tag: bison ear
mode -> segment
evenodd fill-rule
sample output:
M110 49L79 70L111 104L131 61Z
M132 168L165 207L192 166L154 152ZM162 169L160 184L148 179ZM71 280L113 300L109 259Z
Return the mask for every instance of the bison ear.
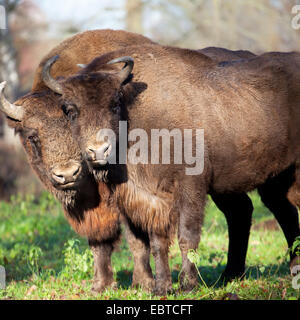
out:
M124 57L117 58L112 60L107 63L109 65L119 63L125 63L124 67L123 68L119 73L118 71L118 75L122 84L128 79L131 74L132 71L134 66L134 60L133 58L128 56L124 56Z

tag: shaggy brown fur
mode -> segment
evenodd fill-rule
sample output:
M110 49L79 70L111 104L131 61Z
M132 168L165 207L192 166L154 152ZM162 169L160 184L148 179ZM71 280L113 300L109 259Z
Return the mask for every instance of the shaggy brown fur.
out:
M123 48L132 45L154 44L154 42L143 36L138 34L120 30L103 29L101 30L85 31L67 39L49 52L42 60L35 74L32 90L37 91L48 89L41 79L42 68L49 58L59 54L60 58L52 69L52 77L61 77L68 76L81 69L76 64L87 64L94 58L106 52Z
M96 59L80 74L62 81L63 91L63 100L69 105L73 106L72 119L73 132L84 153L90 145L95 145L97 131L108 126L118 133L117 119L128 113L130 128L143 128L149 133L152 128L205 129L205 169L201 176L185 176L184 166L127 166L127 182L119 184L114 180L116 201L122 202L127 215L146 231L152 229L151 240L157 268L156 288L158 293L164 293L170 286L170 274L166 269L165 242L160 240L164 233L164 224L155 225L153 219L154 215L152 209L143 212L137 208L164 208L166 214L171 212L178 217L179 244L182 252L183 262L182 280L189 289L196 284L196 271L186 256L188 249L195 249L198 245L203 210L207 193L242 193L252 190L282 172L296 164L296 172L299 154L300 86L300 53L271 53L238 62L221 65L199 52L183 49L150 45L128 48L107 54ZM106 62L122 56L133 56L136 62L132 81L124 85L118 79L118 66L106 66ZM158 186L162 183L162 179L167 180L169 188L163 191L148 188L149 183ZM120 113L115 114L111 109L117 94L122 102ZM293 236L299 235L298 219L292 218L296 225ZM268 193L265 186L261 192L268 204ZM168 206L164 207L165 192L169 193ZM119 169L108 166L108 173Z
M257 55L249 51L245 50L240 50L234 51L223 48L215 47L208 47L198 50L198 52L199 52L205 55L206 55L212 59L217 62L225 62L229 63L233 61L238 61L242 59L248 59L253 58Z
M135 225L141 228L149 233L153 232L168 237L172 238L172 234L171 229L175 229L176 225L176 215L171 212L172 205L170 204L174 203L173 193L161 192L158 198L153 191L144 191L150 186L143 187L139 187L138 184L134 183L134 180L130 179L127 184L121 184L119 188L116 189L116 199L119 199L119 204L122 208L126 208L126 211Z
M74 208L65 209L65 214L69 222L72 227L78 234L91 240L104 241L111 239L115 239L116 235L120 232L119 222L120 218L119 215L119 211L114 207L109 205L109 200L110 194L109 190L106 185L102 183L98 183L98 191L100 196L100 200L98 206L94 208L87 209L87 205L84 205L82 210L78 210L82 205L81 203ZM97 194L93 197L97 198Z

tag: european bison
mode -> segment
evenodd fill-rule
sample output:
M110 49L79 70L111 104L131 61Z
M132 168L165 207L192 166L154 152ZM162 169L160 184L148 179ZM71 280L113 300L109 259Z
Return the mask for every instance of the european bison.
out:
M156 265L156 292L162 294L171 289L171 279L168 263L168 253L169 235L178 221L178 235L182 258L181 284L185 288L193 288L197 283L197 271L187 257L188 250L197 248L200 236L200 228L207 194L211 193L214 199L220 200L219 207L226 206L231 196L238 200L238 204L249 203L245 193L258 187L264 203L271 208L285 232L289 246L299 234L298 212L287 199L287 193L292 185L298 192L299 176L299 147L300 53L271 53L234 63L220 64L200 53L192 50L147 45L130 47L98 57L79 74L61 81L45 76L47 86L62 96L62 107L71 124L73 134L90 164L96 179L104 182L110 187L111 197L132 222L150 234L150 243ZM124 137L118 136L120 119L128 121L129 130L143 128L151 138L151 129L196 129L201 128L205 129L204 169L201 175L186 175L185 166L172 163L168 165L141 164L135 165L110 164L106 157L111 156L112 141L98 131L102 129L112 129L117 135L117 144ZM233 221L236 212L231 212L231 231L236 240L243 243L239 250L245 253L246 237L238 240L237 235L248 235L250 224L249 218ZM124 61L125 66L121 71L114 65ZM299 197L295 197L295 205L300 206ZM133 71L133 59L129 56L134 57L136 65ZM49 60L49 68L56 59ZM152 153L149 146L148 154Z

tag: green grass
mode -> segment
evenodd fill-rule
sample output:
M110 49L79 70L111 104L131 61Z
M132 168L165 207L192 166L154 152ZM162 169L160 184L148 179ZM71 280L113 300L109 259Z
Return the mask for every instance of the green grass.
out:
M226 299L299 299L300 291L292 288L292 279L289 275L288 262L286 256L287 246L281 230L269 230L252 228L247 260L247 270L245 279L241 281L235 281L225 286L219 283L218 279L226 265L228 236L226 222L222 213L220 213L212 202L208 203L201 241L197 252L194 256L202 279L198 288L189 293L180 292L178 284L178 278L181 266L180 252L176 241L170 250L170 264L173 280L173 285L176 293L163 298L154 296L140 289L130 289L133 263L126 241L122 241L118 250L113 254L112 261L115 277L119 286L118 290L106 290L103 294L96 296L90 294L93 272L93 259L86 240L79 237L73 232L64 217L60 205L47 192L38 199L34 199L31 195L24 199L17 197L13 198L11 203L0 202L0 264L6 268L7 278L7 286L5 290L0 290L0 299ZM257 194L253 193L251 197L255 207L253 225L257 225L274 218L271 213L262 205Z

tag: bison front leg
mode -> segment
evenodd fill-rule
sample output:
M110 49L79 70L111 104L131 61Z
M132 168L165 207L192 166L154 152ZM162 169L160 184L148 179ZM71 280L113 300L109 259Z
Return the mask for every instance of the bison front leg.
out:
M172 283L171 274L168 261L169 242L169 238L167 236L159 235L155 233L150 233L150 244L155 263L156 274L155 281L155 287L153 293L160 296L165 295L172 291Z
M92 251L94 258L94 275L92 291L96 293L101 293L105 288L110 287L114 287L117 285L113 277L113 272L111 264L111 256L114 248L114 244L116 240L112 240L104 241L99 241L89 240L89 245Z
M125 233L127 241L134 259L134 266L132 282L133 287L141 286L144 290L152 290L154 287L154 281L150 264L150 249L149 236L144 232L140 229L138 229L126 218L124 216L122 221L125 227Z
M182 290L186 291L190 291L198 285L198 273L196 267L188 258L188 254L189 250L197 250L200 238L200 227L198 227L199 221L191 221L188 217L184 216L179 218L179 223L178 230L179 246L181 251L182 261L182 268L180 274L180 286Z
M195 192L196 188L188 184L186 187L182 186L181 191L181 195L178 202L179 204L178 235L178 240L182 258L182 269L180 275L180 285L182 290L187 291L191 291L194 287L198 286L198 272L196 266L188 258L188 254L189 250L197 250L200 239L201 230L203 221L204 208L206 200L206 193Z

